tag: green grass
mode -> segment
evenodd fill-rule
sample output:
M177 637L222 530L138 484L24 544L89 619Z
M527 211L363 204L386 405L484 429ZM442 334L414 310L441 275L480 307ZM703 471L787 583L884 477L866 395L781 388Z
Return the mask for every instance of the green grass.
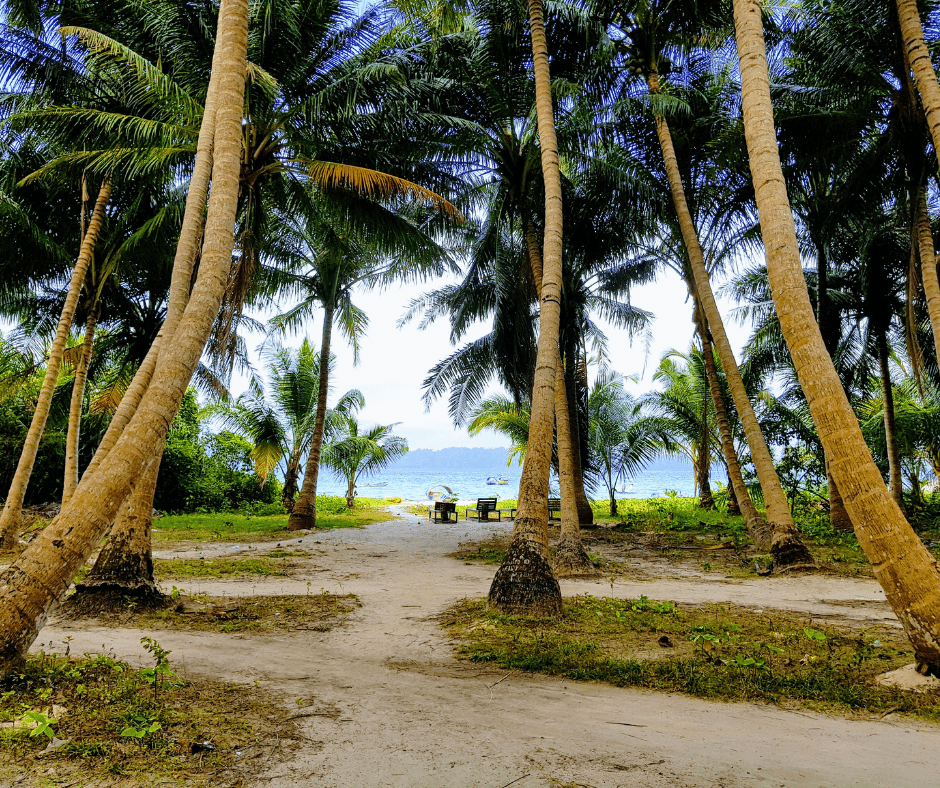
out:
M174 559L164 560L158 559L154 561L154 572L157 580L176 579L182 580L194 578L219 578L241 576L282 577L290 576L293 565L291 561L284 557L261 556L256 558L208 559ZM292 551L291 555L297 555L299 551Z
M562 616L552 619L510 616L488 611L484 600L464 601L452 607L444 624L456 640L459 656L477 662L492 662L503 668L559 675L573 680L596 681L723 700L762 701L850 715L883 715L896 711L940 723L940 693L912 693L875 684L874 676L913 661L909 645L897 630L880 629L867 632L848 632L812 623L808 619L784 613L766 614L731 606L691 606L645 599L623 600L585 596L567 599Z
M289 537L292 532L287 531L288 515L252 516L234 512L230 513L192 514L166 516L154 522L153 536L155 541L261 541ZM317 529L329 529L359 527L373 523L394 520L396 516L381 508L390 504L392 499L357 498L355 510L346 509L344 498L317 496Z
M136 668L105 656L76 659L42 653L29 657L21 673L0 683L0 721L53 718L52 707L63 707L68 711L49 724L48 733L20 728L0 730L0 777L7 778L44 775L42 785L139 784L207 785L236 784L238 769L252 755L273 747L281 737L290 735L293 727L275 701L253 686L227 684L205 680L182 681L167 663L165 672ZM31 759L48 745L52 736L69 742L38 762ZM212 748L193 755L193 742L211 742ZM144 733L139 739L130 733Z
M103 612L96 617L100 625L129 626L144 629L168 629L257 634L276 631L296 631L307 630L325 632L330 630L361 605L354 594L336 595L324 592L301 595L259 596L230 599L223 599L205 596L174 600L165 608L108 612ZM196 612L178 612L179 601L196 603Z

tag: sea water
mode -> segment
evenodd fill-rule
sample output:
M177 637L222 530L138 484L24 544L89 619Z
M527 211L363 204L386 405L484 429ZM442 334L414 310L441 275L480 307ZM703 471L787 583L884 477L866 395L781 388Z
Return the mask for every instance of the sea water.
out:
M509 467L495 468L491 472L450 470L435 471L417 470L397 470L393 467L371 477L360 479L356 489L360 497L399 497L406 500L428 500L428 490L445 484L461 499L496 496L501 500L517 499L522 469L515 465ZM641 498L664 497L667 490L676 490L680 496L692 496L694 492L694 475L692 463L675 460L659 460L629 478L618 482L617 486L630 491L616 494L618 498ZM328 472L321 472L317 493L340 496L346 494L346 481ZM588 490L589 497L603 499L609 497L605 488ZM509 483L501 485L487 485L487 475L506 478ZM558 494L558 479L553 477L551 482L554 494ZM724 473L716 473L713 478L725 482ZM371 485L383 482L387 483L377 487Z

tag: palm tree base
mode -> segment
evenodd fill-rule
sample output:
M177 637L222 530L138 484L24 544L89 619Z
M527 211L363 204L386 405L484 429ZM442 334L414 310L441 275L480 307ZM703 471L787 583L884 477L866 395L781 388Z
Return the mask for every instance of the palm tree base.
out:
M563 577L567 578L576 577L595 577L598 573L579 539L564 538L557 544L553 562L554 573L556 577Z
M76 619L96 616L102 612L127 611L130 604L134 605L134 610L155 609L164 607L170 599L155 586L144 583L136 585L129 583L104 583L89 585L83 583L76 586L76 590L61 607L59 613L66 618Z
M495 574L488 597L488 605L502 613L535 616L553 616L561 613L562 599L559 585L541 545L525 538L516 537L512 540L501 565ZM517 518L517 528L521 518Z
M940 664L936 664L927 662L917 662L915 665L915 669L918 674L925 676L931 676L940 679Z
M779 534L775 533L771 542L770 551L774 561L775 570L788 569L799 567L816 568L816 563L808 548L798 535L790 533Z
M316 528L316 511L302 512L295 506L290 515L287 527L289 531L308 530L312 530Z

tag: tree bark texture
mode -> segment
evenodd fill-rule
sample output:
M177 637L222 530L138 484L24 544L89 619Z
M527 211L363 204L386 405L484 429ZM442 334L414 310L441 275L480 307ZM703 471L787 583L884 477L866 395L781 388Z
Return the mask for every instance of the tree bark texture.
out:
M285 479L282 497L282 504L286 512L291 513L294 507L298 490L297 486L297 482L299 475L301 459L300 453L302 448L298 445L292 452L289 463L285 472Z
M288 530L312 529L316 527L316 494L321 455L328 396L330 349L335 306L329 304L324 306L324 322L322 331L318 389L317 408L309 455L299 496L291 512L288 523ZM354 505L349 502L353 497L354 488L351 482L347 497L347 504L351 509Z
M561 500L561 513L560 538L556 548L553 565L556 577L595 575L596 571L581 541L579 517L577 502L577 486L573 459L577 450L572 441L563 361L559 353L556 362L555 409L557 442L558 446L559 480Z
M710 510L716 508L710 486L710 469L711 464L710 447L710 433L708 421L708 398L703 396L702 407L702 434L699 442L696 466L696 478L699 495L699 508Z
M707 324L697 301L694 313L702 347L704 364L716 417L723 453L728 471L729 483L729 513L742 515L748 532L757 548L761 550L768 550L772 541L772 528L758 512L748 492L741 470L733 439Z
M85 562L137 482L142 470L165 439L218 314L231 266L238 193L242 137L242 118L247 60L248 10L247 0L224 0L219 13L219 28L213 63L219 89L214 145L213 186L208 208L200 273L173 340L133 418L92 478L83 479L62 513L30 545L12 565L0 573L0 674L16 669L47 618L49 609L62 598L77 570Z
M916 0L897 0L897 9L903 43L918 92L923 106L935 151L940 152L940 85L924 37L923 29Z
M78 484L79 478L78 472L81 420L88 369L92 357L96 324L96 316L93 309L87 317L82 351L75 369L70 407L66 441L66 451L63 486L62 505L67 503Z
M745 433L764 496L767 515L773 529L771 553L777 566L782 567L798 564L811 564L813 560L795 525L785 496L776 473L773 461L745 388L712 291L704 256L692 216L687 203L670 131L665 119L657 113L655 120L670 187L698 298L719 354L735 407ZM659 93L658 76L654 73L649 76L650 91L655 94Z
M0 546L10 548L15 544L25 495L37 454L40 440L44 432L57 382L63 355L86 274L94 253L96 242L105 218L105 210L111 194L112 184L110 178L106 178L101 185L93 212L83 239L77 261L72 273L66 299L62 310L53 342L50 348L46 372L31 422L4 507L0 516Z
M784 335L821 440L829 456L830 469L852 519L857 536L892 607L912 642L920 672L940 672L940 569L907 522L899 507L889 494L868 449L815 321L803 276L798 245L780 160L772 109L760 3L755 0L734 0L734 13L741 77L745 135L756 195L772 293Z
M922 186L918 193L918 198L916 222L916 233L921 275L937 357L940 358L940 280L938 276L937 262L934 244L927 207L926 194L926 189Z
M852 522L836 483L829 469L829 464L827 459L826 467L828 487L830 524L836 530L845 532L853 530Z
M565 354L565 387L567 402L567 411L572 452L573 469L579 525L590 526L594 523L593 509L586 495L584 483L582 450L588 445L582 438L580 425L577 388L580 375L580 362L577 343L573 341L568 343Z
M886 336L884 331L880 331L877 338L880 378L883 401L883 418L886 442L886 451L888 462L889 489L892 497L902 512L904 511L903 494L903 480L900 447L898 442L893 392L890 370L888 345Z
M545 197L543 272L540 289L540 321L530 418L528 445L520 486L517 516L514 522L513 537L505 559L494 577L489 594L489 605L505 612L529 612L533 614L553 614L561 611L561 593L548 559L547 546L547 497L551 464L556 359L560 353L558 348L562 273L562 192L557 141L555 130L547 41L541 0L528 0L537 119Z

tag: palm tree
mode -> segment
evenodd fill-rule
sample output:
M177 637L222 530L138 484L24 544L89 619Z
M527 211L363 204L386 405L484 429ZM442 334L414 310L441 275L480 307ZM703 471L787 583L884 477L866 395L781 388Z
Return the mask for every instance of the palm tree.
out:
M875 465L816 324L803 277L797 240L782 172L774 124L760 5L742 0L734 0L734 18L742 85L742 107L745 131L772 291L786 341L839 490L849 511L859 542L874 567L875 575L912 642L921 672L940 673L940 571L890 496Z
M347 481L346 503L350 509L355 508L356 484L361 477L370 475L388 466L408 452L407 441L391 432L397 424L377 425L365 430L353 415L345 414L337 419L335 440L328 445L322 455L323 463Z
M138 476L162 444L205 345L221 303L231 264L238 196L244 92L247 67L248 9L246 0L225 0L220 10L210 95L216 107L212 144L212 190L207 210L199 275L171 343L132 421L93 475L82 480L66 508L0 577L0 586L5 591L0 599L0 673L7 674L18 667L46 618L49 608L64 595L72 578L86 560L128 496L133 479ZM186 213L202 208L204 195L189 194ZM180 311L178 301L180 290L188 290L189 283L183 288L171 288L170 311ZM182 243L195 246L195 239L187 236ZM205 159L197 155L197 167Z

